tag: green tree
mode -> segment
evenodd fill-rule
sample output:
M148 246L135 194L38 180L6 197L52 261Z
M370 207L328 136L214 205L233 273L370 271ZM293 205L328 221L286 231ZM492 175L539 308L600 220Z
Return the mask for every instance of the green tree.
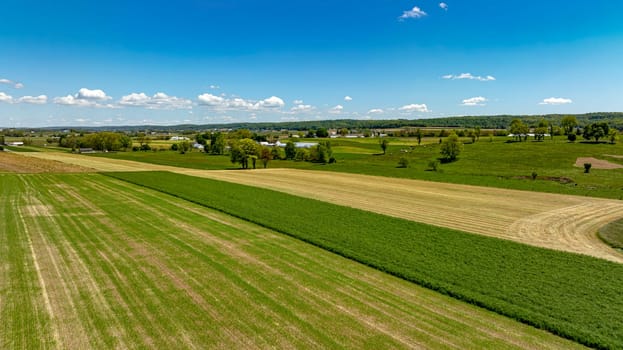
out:
M294 142L290 141L289 140L286 144L285 149L285 155L286 159L290 160L295 159L296 155L296 148Z
M422 130L419 128L417 129L416 130L415 135L418 141L418 145L420 145L422 140L423 134Z
M261 160L264 168L267 168L268 163L273 159L273 154L270 148L268 147L261 147L260 155L259 157Z
M546 120L542 118L534 132L536 141L543 141L545 137L545 135L548 131L548 124Z
M618 133L616 129L613 128L609 130L608 137L611 144L615 144L617 139L618 139Z
M318 130L317 128L315 135L320 138L325 138L329 136L327 129L323 128L319 128Z
M572 133L574 128L578 126L577 118L574 116L566 116L562 118L560 126L563 128L565 136L566 135Z
M583 138L587 140L594 139L596 143L600 141L598 140L609 135L609 126L605 121L600 123L596 123L590 124L584 127L583 134L582 133Z
M379 141L379 143L381 148L383 152L383 154L386 154L386 150L389 144L389 141L386 139L384 138Z
M209 139L210 137L210 146L209 144L210 153L214 155L219 155L224 154L225 150L225 146L226 144L224 135L220 132L215 132L217 133L211 133Z
M178 143L178 150L180 154L184 154L191 150L192 148L192 146L190 142L188 141L185 141Z
M514 136L518 141L527 140L527 135L529 131L529 127L522 122L521 119L513 119L509 127L509 132L514 135Z
M456 160L458 156L461 152L463 148L463 144L455 133L451 133L441 144L441 153L442 157L445 161L450 162Z

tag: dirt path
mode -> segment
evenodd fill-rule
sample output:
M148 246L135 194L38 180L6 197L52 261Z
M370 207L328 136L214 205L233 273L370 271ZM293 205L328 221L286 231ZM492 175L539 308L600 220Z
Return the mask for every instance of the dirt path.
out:
M612 221L623 218L623 202L614 200L453 184L342 173L285 169L260 169L252 171L205 171L127 161L57 153L30 153L29 156L56 160L104 171L138 171L161 170L268 188L288 193L416 221L515 241L536 246L584 254L623 263L623 255L602 242L595 234L598 228Z

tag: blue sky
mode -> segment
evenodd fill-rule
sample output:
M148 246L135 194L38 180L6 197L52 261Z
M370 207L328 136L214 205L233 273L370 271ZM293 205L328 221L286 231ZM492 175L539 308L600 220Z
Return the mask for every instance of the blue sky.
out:
M614 0L574 1L463 0L293 1L192 0L164 1L39 1L3 0L0 27L0 127L163 124L332 119L425 118L460 115L575 113L623 110L623 2Z

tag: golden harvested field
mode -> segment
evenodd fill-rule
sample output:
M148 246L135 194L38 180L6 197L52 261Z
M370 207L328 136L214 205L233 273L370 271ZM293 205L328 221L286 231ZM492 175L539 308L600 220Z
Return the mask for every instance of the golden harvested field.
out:
M29 156L58 160L106 171L124 171L163 170L262 187L411 220L515 241L536 246L588 255L623 263L623 254L609 247L598 238L596 232L602 226L623 217L623 202L613 200L452 184L331 172L311 171L288 169L265 169L250 171L209 171L186 169L119 160L88 157L78 155L46 153L28 153Z

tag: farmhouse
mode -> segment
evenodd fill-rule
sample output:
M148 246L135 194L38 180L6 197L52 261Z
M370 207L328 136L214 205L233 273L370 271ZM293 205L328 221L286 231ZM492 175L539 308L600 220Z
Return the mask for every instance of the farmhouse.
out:
M24 142L20 141L16 141L12 142L7 142L6 145L9 146L23 146L24 144Z
M170 141L186 141L191 140L187 137L181 136L172 136L170 139Z

